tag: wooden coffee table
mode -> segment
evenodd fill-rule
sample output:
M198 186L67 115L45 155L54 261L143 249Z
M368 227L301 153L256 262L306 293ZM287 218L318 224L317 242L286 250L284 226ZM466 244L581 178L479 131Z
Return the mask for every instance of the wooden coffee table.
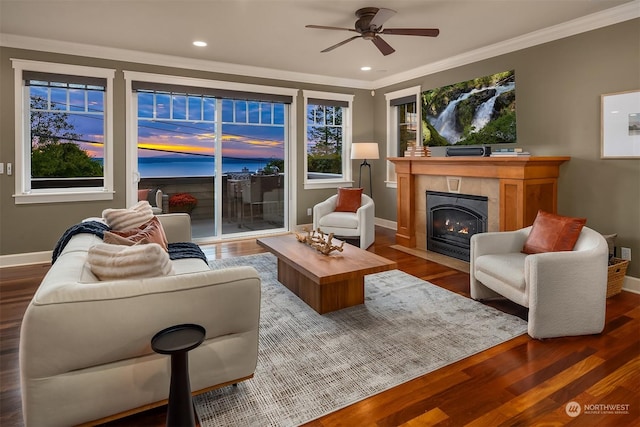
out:
M293 234L262 238L257 239L257 243L275 255L278 260L278 280L307 304L321 314L364 303L364 276L375 273L397 268L397 263L349 244L345 244L342 252L335 251L328 255L323 255L310 246L299 242Z

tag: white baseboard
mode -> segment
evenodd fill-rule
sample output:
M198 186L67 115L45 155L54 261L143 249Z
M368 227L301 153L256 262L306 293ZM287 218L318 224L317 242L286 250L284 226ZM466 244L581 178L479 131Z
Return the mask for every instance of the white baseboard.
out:
M26 265L39 264L51 262L52 255L52 251L44 251L38 252L6 255L0 256L0 268L22 266Z
M392 230L397 230L397 222L379 218L375 217L375 225L381 226Z
M638 278L630 276L625 276L622 289L626 291L638 294L640 294L640 278Z

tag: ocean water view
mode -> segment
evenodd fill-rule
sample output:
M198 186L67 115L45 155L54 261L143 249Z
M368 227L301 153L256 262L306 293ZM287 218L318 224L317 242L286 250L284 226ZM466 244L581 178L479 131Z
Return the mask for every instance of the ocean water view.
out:
M214 157L194 157L189 158L181 157L144 158L142 157L138 159L138 167L141 178L183 177L191 177L214 176ZM263 158L248 158L244 159L234 158L223 158L222 163L222 173L243 172L255 172L260 169L264 168L271 159Z

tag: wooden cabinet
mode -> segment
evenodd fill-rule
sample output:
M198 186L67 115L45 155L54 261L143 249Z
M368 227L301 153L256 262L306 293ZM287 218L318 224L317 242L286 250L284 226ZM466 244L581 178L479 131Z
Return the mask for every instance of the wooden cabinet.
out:
M571 159L569 157L423 157L388 158L395 164L397 179L397 228L396 239L397 243L409 247L416 247L415 226L416 222L415 189L415 178L419 175L430 175L487 178L499 180L499 227L501 231L515 230L532 224L539 209L554 213L557 213L557 183L560 165Z

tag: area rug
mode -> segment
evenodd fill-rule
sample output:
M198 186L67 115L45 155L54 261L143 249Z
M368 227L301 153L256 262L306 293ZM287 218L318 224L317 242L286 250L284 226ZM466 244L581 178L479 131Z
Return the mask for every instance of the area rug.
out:
M262 300L258 365L253 378L238 385L208 392L194 398L196 412L203 427L224 426L297 426L506 341L527 332L526 322L397 270L365 276L365 304L322 315L318 314L277 281L276 258L269 253L228 259L209 261L213 269L249 264L257 269L262 279Z

